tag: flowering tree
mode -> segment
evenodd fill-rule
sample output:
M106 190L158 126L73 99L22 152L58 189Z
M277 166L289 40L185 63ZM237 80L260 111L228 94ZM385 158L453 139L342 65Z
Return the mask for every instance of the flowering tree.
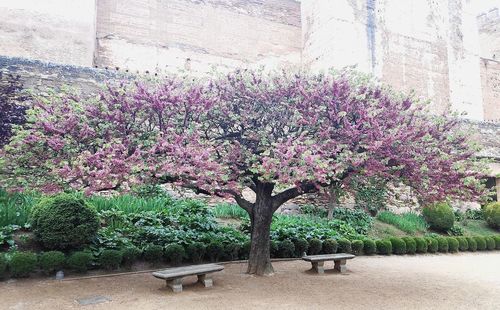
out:
M478 180L481 175L481 165L471 159L473 152L464 135L457 133L456 121L426 116L423 106L406 97L401 97L376 84L349 74L331 75L288 74L284 72L268 74L258 71L237 71L226 76L206 81L194 81L173 77L153 86L123 84L115 88L110 87L97 98L85 100L71 95L38 102L30 114L29 123L6 148L4 170L12 174L9 181L22 186L36 186L47 191L58 191L68 187L84 189L89 193L109 189L127 189L131 184L153 179L176 183L204 193L234 197L239 206L249 213L251 221L251 248L248 273L263 275L273 271L270 261L270 227L273 213L285 202L306 193L316 192L323 188L346 188L352 176L393 180L409 184L422 200L429 202L449 198L473 199L482 195L483 189ZM248 201L240 194L246 186L256 193L256 201Z

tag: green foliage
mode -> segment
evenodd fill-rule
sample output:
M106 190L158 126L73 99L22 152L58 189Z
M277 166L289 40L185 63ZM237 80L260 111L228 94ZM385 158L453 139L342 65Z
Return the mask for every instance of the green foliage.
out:
M393 254L401 255L406 254L406 244L404 240L400 238L397 237L393 237L389 239L392 245Z
M466 237L458 237L457 239L459 243L459 250L462 251L467 251L469 249L469 245Z
M159 245L155 244L148 244L143 250L143 256L145 260L151 263L158 263L162 261L163 259L163 247Z
M356 205L368 211L371 215L375 216L379 211L384 209L386 204L387 196L387 189L386 184L382 181L375 178L370 178L367 183L365 178L365 182L360 182L357 178L354 182L355 193L354 197L355 199Z
M422 213L425 219L429 225L431 229L438 231L445 232L452 228L455 220L455 216L451 207L447 203L441 202L443 203L437 203L433 205L427 206L423 208Z
M421 216L411 212L402 214L401 215L397 215L389 211L382 211L377 215L377 219L385 223L390 224L405 232L409 234L414 234L418 232L425 232L427 229L427 225L425 221Z
M338 240L338 250L337 248L338 253L351 253L352 251L352 246L351 242L347 239L346 238L342 238Z
M109 210L118 210L126 214L131 214L149 211L160 212L166 209L170 209L175 208L175 203L173 199L167 196L163 197L146 197L142 198L137 196L125 194L123 195L118 195L109 197L99 196L97 195L87 198L87 201L96 208L98 212ZM178 203L182 203L181 199Z
M457 238L452 237L448 237L447 239L448 243L448 251L451 253L455 253L459 251L459 240L458 242Z
M327 240L323 241L323 248L322 250L324 254L332 254L336 253L338 248L338 244L336 240L334 239L325 239Z
M486 250L487 246L485 238L482 236L476 236L474 237L473 237L476 242L478 251L482 251Z
M165 247L165 257L172 265L176 266L181 264L183 260L183 259L186 255L184 247L178 244L170 244Z
M437 237L438 245L438 251L442 253L447 253L449 249L448 240L446 237Z
M314 239L309 240L309 250L308 254L313 255L315 255L321 253L322 247L322 241L316 238L312 238Z
M295 247L293 242L289 240L283 240L278 243L278 249L279 257L286 258L293 257L295 253Z
M16 246L15 241L13 237L15 231L19 230L21 227L17 225L9 225L4 227L0 227L0 248L4 246L8 246L10 248L15 248Z
M235 260L237 259L241 248L241 243L231 242L229 243L224 244L224 258L228 260Z
M237 205L235 204L224 203L220 203L211 209L211 210L214 216L218 218L232 218L237 219L244 218L248 218L248 213L243 209Z
M122 263L125 267L129 268L134 264L132 263L136 262L141 255L141 251L138 247L134 246L128 246L121 250L122 256Z
M7 193L4 189L0 188L0 227L4 227L10 225L24 226L28 225L30 211L34 205L39 201L40 195L35 193L26 192L22 193ZM0 242L1 245L1 239Z
M297 257L301 257L305 254L303 253L307 253L309 246L308 240L301 238L297 239L294 239L295 255ZM326 239L323 245L323 250L325 250L325 245Z
M93 257L91 253L83 251L77 251L70 255L66 262L67 266L71 269L78 272L83 273L87 271L91 265L93 261Z
M192 262L196 264L201 263L206 252L206 247L203 243L199 242L195 242L190 244L186 247L186 251L187 255Z
M500 235L497 235L493 237L495 241L496 245L496 249L499 250L500 250Z
M415 238L411 237L404 237L402 238L406 245L406 253L409 254L415 254L416 252L416 247L417 247Z
M122 252L117 250L108 249L104 250L103 250L99 257L98 261L100 266L105 269L108 270L113 270L118 269L121 264L122 260Z
M29 252L15 252L11 257L9 264L10 269L12 276L17 278L22 277L28 277L30 273L34 272L37 267L37 257L35 253Z
M251 247L251 242L252 241L248 240L243 243L241 248L240 251L240 258L244 259L248 259Z
M5 277L5 275L7 268L8 265L6 257L1 252L0 255L0 279L6 278Z
M149 199L151 198L155 199L156 198L162 198L171 199L170 195L159 185L157 184L147 184L143 185L137 186L132 190L133 194L139 198Z
M462 227L458 225L453 225L447 232L449 235L454 236L462 236L464 235L464 231L463 227Z
M500 202L495 202L488 204L484 209L484 217L489 226L495 229L499 229L500 231Z
M62 269L64 267L66 260L65 254L59 251L48 251L50 252L45 252L41 254L39 260L40 266L44 273L47 274L51 274Z
M300 207L300 210L303 215L304 214L312 216L324 218L327 217L327 210L324 208L313 205L304 205Z
M378 240L376 241L376 245L377 253L381 255L388 255L392 254L392 244L390 240L386 239L382 240Z
M339 220L343 221L350 225L359 234L366 235L370 229L373 221L372 217L361 209L355 209L338 207L332 209L333 214L333 218Z
M494 241L493 237L485 237L486 242L487 250L495 250L496 246L495 239Z
M374 240L368 239L364 239L363 242L363 251L365 255L371 255L376 253L377 252L376 243Z
M222 255L224 250L223 248L223 244L217 241L213 241L208 244L206 249L206 253L208 257L211 262L217 262L220 258Z
M471 209L467 209L465 212L465 217L466 219L475 220L484 220L484 214L482 209L473 210Z
M471 237L467 237L468 247L469 251L473 252L477 251L477 243L475 238Z
M364 244L362 240L353 240L351 244L352 249L352 253L356 255L360 255L364 252L363 251Z
M87 203L82 199L69 194L60 194L60 195L44 199L33 208L31 218L33 231L38 239L46 249L66 249L79 248L91 242L96 235L99 227L99 221L97 213L94 208Z
M416 243L416 253L427 253L428 249L428 242L425 238L419 237L414 238L414 239Z
M270 242L270 253L271 257L278 257L278 242L280 241L272 240Z
M435 253L437 252L439 248L439 244L437 239L435 238L430 237L426 237L427 245L428 245L427 250L430 253Z

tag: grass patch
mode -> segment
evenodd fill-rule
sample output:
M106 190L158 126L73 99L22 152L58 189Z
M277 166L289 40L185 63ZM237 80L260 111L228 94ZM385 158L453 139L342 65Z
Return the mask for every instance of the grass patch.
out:
M392 225L388 224L387 224L376 219L373 222L373 223L372 227L368 234L368 237L375 239L384 239L392 237L401 237L408 236L408 233L405 232L399 229Z
M235 219L246 218L248 217L248 213L243 209L237 205L236 204L224 203L220 203L211 209L215 217L220 218L231 218Z
M30 211L33 205L37 203L40 198L40 195L33 193L8 193L4 190L0 188L0 227L11 225L16 225L23 226L28 223Z
M464 228L464 235L469 236L489 236L497 234L500 234L500 232L495 230L488 226L486 222L483 220L467 220L465 226L464 223L457 223Z
M387 224L390 224L405 232L409 234L414 235L418 233L423 233L427 231L427 224L421 216L414 213L406 213L399 215L393 213L388 211L384 211L377 214L377 219Z

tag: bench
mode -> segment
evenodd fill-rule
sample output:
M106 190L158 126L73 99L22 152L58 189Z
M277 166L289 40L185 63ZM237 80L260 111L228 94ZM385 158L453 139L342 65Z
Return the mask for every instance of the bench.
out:
M311 255L302 257L302 259L306 261L311 262L312 266L312 270L316 271L319 275L324 273L324 261L334 261L334 269L342 273L346 271L346 261L355 257L355 255L344 253L340 253L336 254Z
M156 272L151 273L153 276L160 279L166 280L167 286L171 288L174 293L182 292L182 278L188 276L192 276L196 275L198 278L198 282L203 283L205 287L213 287L213 280L209 276L210 273L221 271L225 268L221 265L215 264L205 264L203 265L194 265L190 266L180 267L171 268Z

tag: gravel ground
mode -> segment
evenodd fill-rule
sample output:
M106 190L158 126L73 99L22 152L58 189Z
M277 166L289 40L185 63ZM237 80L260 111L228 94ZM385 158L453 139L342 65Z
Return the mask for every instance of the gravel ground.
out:
M340 309L500 309L500 252L438 255L357 257L347 263L348 272L344 274L330 271L321 276L308 271L311 265L302 261L274 262L276 273L269 277L255 277L244 274L245 264L228 264L223 272L214 275L214 288L206 289L196 282L196 277L184 278L184 292L175 294L165 288L164 282L146 273L99 278L64 281L33 279L0 282L0 309L176 309ZM81 306L77 300L96 296L106 297L110 300L99 304Z

